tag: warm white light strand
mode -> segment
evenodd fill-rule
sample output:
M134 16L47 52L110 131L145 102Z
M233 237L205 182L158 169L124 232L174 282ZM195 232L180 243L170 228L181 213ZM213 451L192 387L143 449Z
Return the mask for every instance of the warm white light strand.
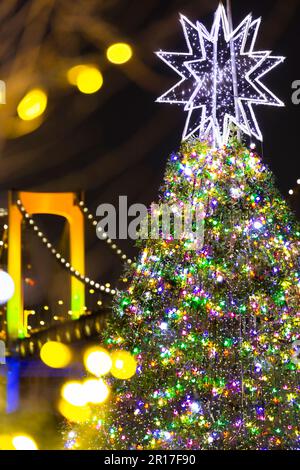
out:
M0 208L0 217L7 217L8 213L8 211L6 209L2 208Z
M99 291L113 296L116 294L116 290L110 288L109 282L104 285L97 282L82 274L67 261L56 249L40 229L28 212L26 210L21 201L22 200L17 199L17 205L29 226L33 231L40 239L44 245L55 258L63 267L69 271L70 275L74 276L83 283L91 288L95 289Z
M129 264L133 263L132 262L132 261L117 245L113 240L108 237L101 227L97 227L98 232L98 236L100 236L102 240L106 242L109 246L123 261L128 263ZM96 228L98 224L97 220L95 219L93 215L85 205L84 201L80 200L82 201L79 201L79 206L88 220L94 228Z
M294 195L294 189L290 189L288 192L290 196ZM300 184L300 178L298 178L296 182L297 184L298 187Z

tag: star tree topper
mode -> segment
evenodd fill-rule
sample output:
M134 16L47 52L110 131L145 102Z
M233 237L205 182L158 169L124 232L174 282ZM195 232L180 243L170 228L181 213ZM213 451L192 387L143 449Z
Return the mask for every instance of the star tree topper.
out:
M183 135L183 141L192 136L197 136L202 139L210 137L215 146L226 145L230 132L230 124L234 124L246 134L262 141L262 136L252 106L260 104L278 106L284 106L283 102L276 97L261 81L262 77L280 63L284 61L284 57L276 57L271 55L271 51L253 51L261 19L252 20L252 14L248 15L233 32L224 8L221 3L215 14L214 22L210 33L199 21L195 25L181 14L180 19L188 48L188 52L158 52L157 55L181 77L180 81L157 100L159 102L183 105L188 115Z

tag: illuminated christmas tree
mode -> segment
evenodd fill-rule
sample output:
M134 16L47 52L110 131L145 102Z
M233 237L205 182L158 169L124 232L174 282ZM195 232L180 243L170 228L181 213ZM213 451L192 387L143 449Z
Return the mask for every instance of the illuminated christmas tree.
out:
M175 239L171 234L167 239L152 239L141 241L141 252L135 265L128 269L129 289L119 293L114 308L114 313L101 337L101 345L110 351L125 350L134 355L137 365L136 374L129 380L106 378L112 387L111 399L105 407L95 409L87 422L67 431L66 447L89 449L300 449L299 411L299 366L294 356L295 341L299 340L300 248L300 227L275 186L272 175L251 146L250 150L236 138L229 139L230 122L234 122L244 133L261 137L252 107L253 103L282 104L261 83L258 79L282 60L263 52L252 52L259 23L249 17L232 33L223 6L217 10L214 25L210 33L201 25L194 25L182 17L189 52L184 54L159 53L182 77L181 81L159 100L182 103L189 114L183 143L179 152L172 155L167 167L159 202L170 206L186 204L204 208L204 239L201 247L191 248L192 240ZM194 90L181 95L184 88L188 90L191 82Z

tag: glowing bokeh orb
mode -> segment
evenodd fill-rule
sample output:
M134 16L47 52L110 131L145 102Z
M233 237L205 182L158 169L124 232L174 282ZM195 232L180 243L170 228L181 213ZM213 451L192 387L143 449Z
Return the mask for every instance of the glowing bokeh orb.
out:
M49 341L42 346L40 353L41 360L48 366L52 368L63 368L67 367L70 363L72 359L72 354L70 349L67 345L57 342L53 341Z
M108 397L110 393L109 387L108 387L102 379L87 379L83 384L83 393L87 402L90 403L95 404L99 404L105 402Z
M111 374L115 377L119 379L128 379L132 377L136 373L137 363L134 357L127 351L120 350L118 351L114 351L111 355L112 363Z
M36 443L31 437L23 435L18 435L13 437L12 442L13 445L16 450L38 450L38 447Z
M15 288L13 279L11 277L8 273L2 270L0 270L0 304L3 304L10 300L14 293Z
M45 92L41 89L34 89L29 91L20 102L17 108L17 112L20 118L25 121L32 120L43 114L46 109L47 105L47 96Z
M131 58L133 54L132 49L130 45L125 43L115 43L110 46L107 50L107 57L110 62L118 65L123 64L129 61Z
M57 408L61 415L69 421L71 422L78 423L85 423L91 416L91 409L87 405L79 407L73 405L69 403L63 399L61 399L58 404Z
M69 83L74 86L77 86L77 80L80 73L89 67L87 64L80 64L70 68L67 72L67 78Z
M86 66L77 74L76 84L79 90L80 91L85 94L92 94L98 91L102 86L103 82L103 78L101 73L96 67L92 66Z
M110 370L112 366L112 362L111 358L109 354L105 349L94 347L95 348L90 348L85 352L84 357L84 363L87 370L94 375L98 377L107 374Z
M72 382L67 382L62 388L61 394L65 401L74 406L79 407L85 406L87 403L87 401L85 397L82 383L81 383L77 381L70 381Z

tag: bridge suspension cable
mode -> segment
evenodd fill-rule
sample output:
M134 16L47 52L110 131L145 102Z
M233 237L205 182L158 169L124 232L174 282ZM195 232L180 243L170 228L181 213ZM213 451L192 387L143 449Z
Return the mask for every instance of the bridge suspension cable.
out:
M76 277L80 281L86 285L95 289L103 293L113 296L116 294L116 289L111 289L109 286L109 282L105 285L95 281L84 275L74 268L59 252L48 239L39 227L31 216L26 210L20 199L17 200L17 205L24 218L28 225L49 251L60 265L69 271L70 275Z
M112 250L124 261L125 261L129 264L132 264L132 260L122 251L112 239L110 239L100 226L98 227L97 228L98 223L94 216L93 215L85 205L84 201L80 200L79 202L79 206L86 217L87 219L95 229L96 226L99 238L107 243Z

